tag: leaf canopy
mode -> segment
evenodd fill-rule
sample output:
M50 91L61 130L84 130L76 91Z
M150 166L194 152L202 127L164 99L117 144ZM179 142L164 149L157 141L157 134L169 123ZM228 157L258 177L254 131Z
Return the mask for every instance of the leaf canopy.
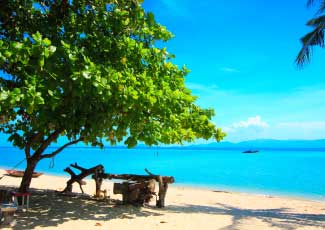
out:
M6 0L0 2L0 64L2 72L0 76L0 131L10 134L10 139L14 145L23 148L32 140L32 149L38 149L48 136L54 133L67 136L70 141L81 137L85 143L102 146L104 138L114 144L118 141L124 141L128 147L133 147L140 141L148 145L155 145L159 143L181 143L185 141L192 141L196 138L214 138L220 141L225 134L210 121L214 113L212 109L203 109L195 105L196 97L185 87L184 78L189 71L184 67L180 68L171 62L173 55L168 53L166 49L155 45L157 41L166 41L174 37L165 27L156 22L153 14L145 12L141 5L142 1L132 0L111 1L97 0L40 0L36 1L26 0Z

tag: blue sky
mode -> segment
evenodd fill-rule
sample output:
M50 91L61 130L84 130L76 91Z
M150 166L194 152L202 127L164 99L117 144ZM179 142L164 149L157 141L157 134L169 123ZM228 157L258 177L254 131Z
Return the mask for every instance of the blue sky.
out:
M280 1L236 0L232 1L218 0L195 1L191 0L147 0L144 4L145 9L154 13L158 22L166 26L176 37L164 44L170 52L176 55L175 63L181 66L185 64L191 71L186 80L186 84L199 98L197 103L203 107L211 107L215 109L217 115L212 119L219 127L223 127L228 134L227 140L236 142L244 140L264 138L285 139L318 139L325 138L325 88L324 67L325 53L323 49L319 48L314 49L312 61L302 69L298 69L294 62L296 56L301 46L298 39L311 30L304 24L316 13L315 8L306 8L306 0L288 1Z

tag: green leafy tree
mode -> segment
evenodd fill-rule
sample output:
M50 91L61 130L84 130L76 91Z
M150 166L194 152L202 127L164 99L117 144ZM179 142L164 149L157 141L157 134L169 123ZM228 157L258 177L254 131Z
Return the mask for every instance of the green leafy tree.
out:
M10 135L9 140L26 153L27 166L20 187L21 192L29 189L32 173L40 160L54 157L65 148L79 142L103 147L103 141L107 140L112 144L123 141L129 147L134 147L139 141L149 145L189 142L197 138L214 138L219 141L225 134L210 121L214 113L212 109L202 109L193 103L197 100L185 86L184 78L188 71L185 67L180 68L170 61L173 57L166 49L155 46L157 41L167 41L173 36L166 28L156 22L153 14L145 12L139 0L32 0L5 0L0 2L0 67L3 73L0 73L0 114L1 120L0 131ZM61 136L67 136L68 142L61 147L51 152L48 146Z
M301 67L302 66L306 63L310 61L313 46L319 46L323 48L324 48L324 42L325 20L325 0L319 0L320 4L320 6L316 14L316 17L312 19L307 22L307 25L313 28L313 30L312 31L301 38L302 47L296 59L296 61L297 65ZM313 5L316 1L314 0L308 0L307 5L309 7Z

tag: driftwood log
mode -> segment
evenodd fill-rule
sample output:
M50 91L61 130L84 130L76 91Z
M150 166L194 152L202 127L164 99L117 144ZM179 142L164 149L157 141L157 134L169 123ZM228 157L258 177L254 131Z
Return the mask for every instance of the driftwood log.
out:
M102 193L104 193L104 199L106 196L106 190L101 190L103 179L112 179L125 180L121 183L114 183L113 190L114 194L122 194L123 199L123 203L139 204L142 205L149 202L156 195L156 206L161 208L165 206L165 199L169 183L174 183L174 177L170 176L163 176L152 174L149 170L145 169L145 170L148 175L126 174L113 174L105 173L103 165L98 165L94 167L88 169L81 167L77 163L73 164L70 164L70 166L63 170L70 174L71 178L67 182L66 188L61 193L72 192L73 184L75 182L79 184L80 190L84 193L82 186L84 184L83 179L91 174L95 182L96 188L95 197L100 198ZM158 196L155 192L155 185L157 181L159 185ZM81 172L77 175L70 167L75 168Z
M80 174L76 174L70 167L67 167L64 171L70 174L71 177L67 182L66 188L61 192L63 193L68 192L72 192L73 184L73 183L77 182L79 184L80 190L84 193L82 186L84 183L83 179L88 176L92 174L96 174L104 172L104 168L102 165L98 165L94 167L87 169L80 166L76 163L74 164L70 164L71 167L77 169L81 172ZM96 181L96 188L101 186L102 180L98 179L98 185Z
M119 183L115 183L113 190L114 194L122 194L123 203L141 204L148 203L153 196L156 195L155 190L155 180L159 185L158 199L156 201L156 206L161 208L165 206L165 199L169 183L174 183L174 177L162 176L153 174L146 169L145 170L149 175L125 174L114 174L102 173L99 177L106 179L112 179L127 180L127 182Z
M155 180L148 180L150 181L136 182L132 182L114 183L113 192L115 194L122 194L123 203L126 204L133 204L142 205L149 202L155 193Z

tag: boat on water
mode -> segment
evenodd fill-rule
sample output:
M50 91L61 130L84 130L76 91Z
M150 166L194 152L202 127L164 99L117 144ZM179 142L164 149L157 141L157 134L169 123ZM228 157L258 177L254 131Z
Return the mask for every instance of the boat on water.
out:
M18 170L6 170L7 174L14 177L23 177L24 173L24 171ZM33 172L33 173L32 177L35 178L40 176L44 173L37 172Z
M258 153L260 151L258 150L247 150L245 151L241 152L243 153Z

